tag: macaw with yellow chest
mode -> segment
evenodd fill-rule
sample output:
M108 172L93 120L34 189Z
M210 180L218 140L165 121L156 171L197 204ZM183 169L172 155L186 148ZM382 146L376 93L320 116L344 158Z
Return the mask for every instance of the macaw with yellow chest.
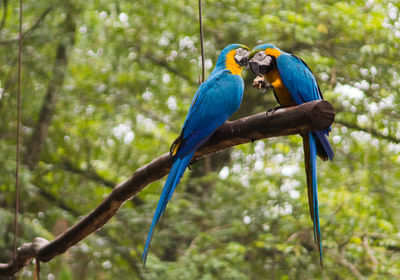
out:
M200 85L193 99L180 135L172 144L170 151L172 157L173 163L159 200L150 229L145 246L142 258L145 264L151 240L156 226L162 216L171 197L184 172L189 164L196 150L209 139L216 130L220 126L240 107L242 100L244 88L244 83L241 75L242 67L247 65L249 52L249 48L243 45L235 44L231 44L223 49L218 58L216 65L208 79Z
M263 44L254 48L249 57L249 63L250 67L255 74L266 79L273 90L276 99L282 107L287 107L299 105L310 101L323 99L320 89L310 69L303 60L291 54L285 52L270 44ZM303 135L303 144L305 159L305 164L310 214L314 225L314 239L317 244L320 257L320 263L322 267L321 235L319 217L317 190L317 155L323 160L333 160L334 153L327 137L331 128L328 129L309 132Z

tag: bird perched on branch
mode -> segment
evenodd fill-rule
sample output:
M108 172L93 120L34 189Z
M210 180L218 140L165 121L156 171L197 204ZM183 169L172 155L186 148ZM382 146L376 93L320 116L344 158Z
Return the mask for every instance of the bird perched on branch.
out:
M231 44L223 49L218 58L216 65L208 79L200 85L194 97L185 121L180 135L172 144L170 151L173 161L172 166L165 184L155 212L142 257L144 264L145 264L151 240L156 226L163 214L167 204L171 197L185 170L189 164L195 151L212 136L216 129L224 123L240 106L242 100L244 88L244 83L241 75L242 67L247 65L248 62L249 48L243 45L235 44Z
M270 44L256 46L249 56L249 65L253 72L258 76L255 80L253 85L259 88L265 88L272 87L276 99L281 106L274 108L295 106L307 102L315 100L323 99L320 89L310 69L303 60L291 54L285 52ZM314 239L318 247L321 267L323 266L321 246L321 236L319 218L317 190L317 165L316 158L317 154L322 160L333 160L334 153L327 137L331 128L327 129L305 133L303 136L303 144L305 159L305 164L310 214L314 225ZM263 80L267 79L267 83Z

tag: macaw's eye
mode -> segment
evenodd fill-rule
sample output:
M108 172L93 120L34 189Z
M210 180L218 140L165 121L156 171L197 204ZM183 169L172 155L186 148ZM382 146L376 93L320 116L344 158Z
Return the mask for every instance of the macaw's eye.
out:
M259 61L261 61L268 56L267 55L264 51L259 51L261 52L256 53L254 57Z
M239 48L236 50L236 54L242 56L250 55L248 54L251 53L247 50L243 48Z

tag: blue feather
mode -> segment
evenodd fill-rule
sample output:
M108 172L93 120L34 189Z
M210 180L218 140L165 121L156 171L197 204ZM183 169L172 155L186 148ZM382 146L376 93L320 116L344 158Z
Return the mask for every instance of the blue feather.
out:
M173 159L173 164L161 194L152 222L146 242L142 258L145 265L149 248L154 231L166 208L167 203L169 202L183 174L190 162L196 150L210 138L217 128L223 124L231 114L233 114L239 107L242 101L244 86L243 79L238 75L233 75L226 67L225 63L227 54L231 51L240 47L247 47L235 44L229 46L222 50L214 70L210 76L205 82L201 84L194 97L184 123L180 137L174 142L173 147L178 147Z
M317 244L320 257L320 263L322 268L323 264L321 241L321 234L319 218L317 175L317 154L324 160L333 160L334 153L327 137L331 129L330 127L324 130L309 132L303 137L303 143L305 159L305 163L310 213L313 221L314 235L314 239ZM316 100L324 99L315 78L310 69L303 60L293 55L279 50L276 60L276 65L283 84L289 92L292 99L297 105ZM264 44L255 48L255 50L278 49L271 44Z
M288 90L295 103L298 105L311 101L323 99L320 89L311 71L304 61L297 57L287 53L283 52L277 59L277 67L283 83ZM324 160L328 158L333 161L334 155L333 149L326 136L328 136L331 129L330 126L328 129L316 132L315 131L318 141L323 149L322 151L318 150L318 152Z
M321 243L321 234L319 218L318 194L317 177L317 158L316 141L314 137L312 132L309 132L309 142L310 162L311 176L312 180L313 206L314 211L313 215L314 233L314 238L319 250L320 259L321 267L323 262Z
M161 194L153 219L147 239L142 257L144 265L146 262L148 251L155 228L164 213L167 204L170 199L175 188L183 174L191 159L193 155L193 152L182 159L177 157L172 166L169 174Z
M227 117L234 113L239 107L242 101L244 86L243 79L237 75L231 75L229 70L225 69L211 75L200 87L197 91L184 123L182 130L182 134L185 139L192 133L203 128L210 123L208 122L213 120L219 124L218 126L225 122Z
M179 169L176 176L169 194L167 202L169 202L175 189L181 178L183 174L190 162L193 156L194 152L194 151L182 159L180 164Z
M312 73L307 66L302 60L297 57L287 53L282 52L277 59L277 65L279 73L283 82L285 86L289 91L293 99L298 105L303 103L312 101L322 99L322 95L321 94L317 83Z
M323 99L318 85L311 71L305 63L299 58L283 52L277 59L277 67L283 83L288 90L295 103L299 105L310 101ZM318 150L318 152L323 159L330 158L328 159L333 160L334 154L333 150L327 138L330 129L323 131L308 132L309 148L303 152L309 152L309 166L306 166L307 173L311 178L312 203L312 213L314 232L314 239L317 244L320 257L320 262L322 268L323 262L321 243L321 233L319 219L318 192L317 182L317 143L319 143L323 150Z
M333 149L328 140L327 136L329 133L328 131L328 133L324 131L314 131L313 133L316 135L319 142L322 146L326 154L331 161L333 161L334 155Z

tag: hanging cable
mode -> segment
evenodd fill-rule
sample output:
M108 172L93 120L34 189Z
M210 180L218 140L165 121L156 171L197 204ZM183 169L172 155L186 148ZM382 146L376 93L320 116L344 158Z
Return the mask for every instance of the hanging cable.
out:
M201 83L203 83L205 79L205 74L204 57L204 42L203 44L204 38L203 32L202 15L202 0L199 0L199 16L200 34L201 50L201 54L202 70Z
M20 0L19 3L19 48L18 71L18 77L17 100L17 136L16 157L16 161L15 184L15 203L14 226L14 247L13 254L15 259L16 255L17 245L18 231L18 214L20 206L19 187L19 172L20 150L20 122L21 88L21 81L22 59L22 38L23 40L22 29L23 9L22 0Z
M199 20L200 32L201 52L202 76L201 74L201 76L199 84L204 82L205 78L205 68L204 49L204 36L202 18L202 0L199 0ZM211 159L208 157L206 157L204 161L205 166L205 170L207 173L211 171Z

